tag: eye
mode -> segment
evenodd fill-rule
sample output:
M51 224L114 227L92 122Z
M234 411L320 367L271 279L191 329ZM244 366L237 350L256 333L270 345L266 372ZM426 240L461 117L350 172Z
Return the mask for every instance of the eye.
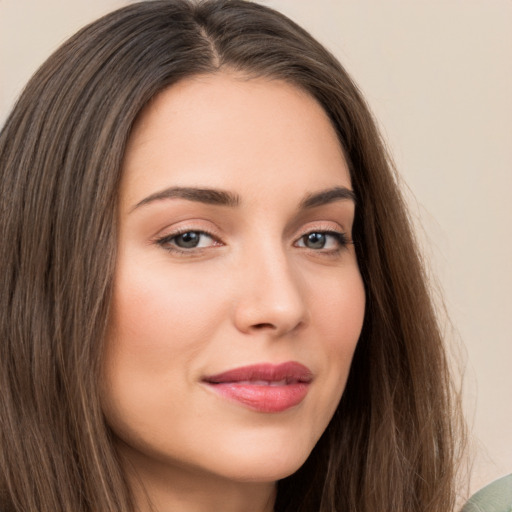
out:
M303 247L314 250L335 250L346 246L348 242L345 234L343 233L332 231L314 231L304 235L297 241L296 245L299 247Z
M210 247L219 244L211 235L203 231L193 230L186 231L166 236L157 241L158 244L169 250L179 250L184 251L194 249L198 249Z

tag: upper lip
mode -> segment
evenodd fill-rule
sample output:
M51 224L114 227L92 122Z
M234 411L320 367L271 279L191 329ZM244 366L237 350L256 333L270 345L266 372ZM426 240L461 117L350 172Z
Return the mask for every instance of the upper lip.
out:
M250 383L279 382L285 384L298 383L310 383L313 377L311 370L302 364L294 361L277 364L264 363L245 366L233 369L214 375L206 376L203 380L210 384L246 382Z

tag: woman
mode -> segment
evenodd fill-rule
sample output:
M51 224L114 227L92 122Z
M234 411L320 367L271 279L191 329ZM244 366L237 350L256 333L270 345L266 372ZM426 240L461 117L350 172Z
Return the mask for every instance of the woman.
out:
M389 160L364 100L340 64L302 29L273 10L244 1L215 1L196 4L177 0L137 3L98 20L65 43L32 78L0 135L2 262L1 274L2 344L1 478L2 510L105 511L229 510L282 511L447 511L453 508L458 419L442 342L421 263Z

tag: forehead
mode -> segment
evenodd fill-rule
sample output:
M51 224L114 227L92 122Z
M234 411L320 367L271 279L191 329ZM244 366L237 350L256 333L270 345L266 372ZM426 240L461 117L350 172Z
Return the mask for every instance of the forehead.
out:
M231 73L219 73L188 78L161 92L146 108L139 117L130 138L124 160L122 192L133 203L140 194L154 192L148 188L166 187L170 185L226 187L226 184L256 191L263 182L273 182L276 187L284 187L291 191L299 175L301 188L325 188L335 185L350 187L350 179L343 152L335 131L326 113L316 100L300 89L284 81L261 78L249 78Z

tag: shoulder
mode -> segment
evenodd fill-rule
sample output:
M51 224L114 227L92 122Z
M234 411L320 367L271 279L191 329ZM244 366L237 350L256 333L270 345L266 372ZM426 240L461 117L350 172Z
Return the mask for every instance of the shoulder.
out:
M512 474L495 481L485 487L472 496L461 511L463 512L512 512Z

